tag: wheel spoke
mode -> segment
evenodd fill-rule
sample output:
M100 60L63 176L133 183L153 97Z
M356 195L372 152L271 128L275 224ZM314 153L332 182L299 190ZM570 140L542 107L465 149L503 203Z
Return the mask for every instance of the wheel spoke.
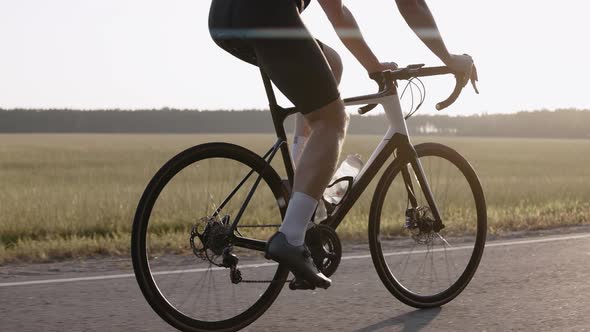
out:
M160 315L178 329L187 323L199 330L206 330L213 326L217 329L230 329L250 322L262 314L279 293L289 272L264 259L258 247L264 247L265 241L274 229L255 227L260 224L275 225L281 223L281 202L286 201L277 175L262 159L241 148L226 144L208 144L185 151L171 160L158 172L143 196L133 228L132 254L136 273L142 289L149 289L146 298ZM240 223L245 227L240 230L257 246L234 247L227 233L233 217L232 212L239 210L246 198L247 190L238 190L229 195L245 174L252 173L257 180L263 169L266 169L255 191L250 197L250 208L245 210ZM246 267L242 273L244 279L267 280L267 283L245 283L233 284L230 275L230 265L222 266L232 261L232 257L237 257L236 263L231 263L232 268ZM212 216L220 207L220 201L225 203L219 216ZM145 247L140 247L137 240L144 236ZM151 254L142 259L141 251ZM245 182L245 187L252 187Z

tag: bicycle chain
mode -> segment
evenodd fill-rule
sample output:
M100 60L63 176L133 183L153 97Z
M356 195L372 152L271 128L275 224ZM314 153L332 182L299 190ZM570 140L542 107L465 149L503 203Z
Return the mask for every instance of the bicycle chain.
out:
M243 280L239 282L242 283L278 283L278 281L266 280ZM291 280L287 280L283 283L289 283L293 281L293 279L289 279Z
M262 228L279 227L282 225L278 224L264 224L262 225L239 225L238 228ZM251 283L249 284L258 283L272 283L276 281L270 280L243 280L243 279L238 282L240 283ZM285 283L289 283L293 280L286 280Z
M246 283L275 283L278 281L270 280L246 280L242 279L241 271L236 267L234 267L236 266L230 267L230 280L231 278L233 284ZM293 280L286 280L285 283L289 283Z
M258 283L271 283L275 282L276 284L276 281L270 280L245 280L241 279L241 272L240 274L240 279L239 283L251 283L249 284ZM238 226L241 227L267 227L279 227L282 225L246 225L242 226ZM293 279L288 279L290 280L285 280L284 284L285 283L290 283L295 280Z

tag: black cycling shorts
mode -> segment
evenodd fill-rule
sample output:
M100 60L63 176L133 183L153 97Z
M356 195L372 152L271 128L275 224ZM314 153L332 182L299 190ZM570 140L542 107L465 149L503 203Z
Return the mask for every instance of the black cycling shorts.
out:
M340 98L335 78L319 45L306 28L300 17L298 7L293 0L213 0L209 16L209 29L214 42L231 54L247 62L258 66L263 69L273 82L301 113L310 113Z

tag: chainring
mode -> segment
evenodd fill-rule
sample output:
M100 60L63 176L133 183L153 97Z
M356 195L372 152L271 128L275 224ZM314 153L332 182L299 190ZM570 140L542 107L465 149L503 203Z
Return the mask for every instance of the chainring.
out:
M307 230L306 235L305 242L309 249L313 260L318 269L327 277L329 277L335 273L340 263L342 256L342 247L341 242L336 232L329 226L321 224L315 224Z

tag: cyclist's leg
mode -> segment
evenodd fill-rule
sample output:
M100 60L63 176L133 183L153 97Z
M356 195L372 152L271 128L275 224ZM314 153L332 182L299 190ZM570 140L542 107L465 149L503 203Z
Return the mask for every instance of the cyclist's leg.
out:
M296 178L294 187L294 191L300 189L305 192L308 188L312 187L315 181L320 181L319 196L313 196L319 200L335 170L342 146L347 125L348 117L344 112L344 107L341 100L338 100L306 115L300 114L297 115L295 133L297 134L297 124L303 124L302 136L304 137L305 146L309 146L309 149L304 149L299 157L298 168L301 168L301 172L296 172ZM325 44L321 43L320 46L335 79L338 85L341 80L343 69L341 58L335 50ZM333 164L331 168L321 169L322 164L327 166ZM306 151L305 160L301 160L304 155L303 151ZM324 153L332 153L332 157ZM324 174L320 173L323 171L327 172ZM315 176L308 176L315 173Z
M302 114L297 114L295 117L295 124L293 141L292 152L292 158L296 167L303 152L303 150L311 133L311 129L305 118ZM337 84L340 84L343 71L342 61L338 53L332 48L318 40L319 45L322 50L331 69Z
M305 117L311 129L311 133L296 170L294 188L295 192L304 192L318 200L320 199L332 176L334 174L344 140L348 123L348 116L344 110L344 105L341 99L339 99L313 112L306 114Z
M301 20L297 8L292 0L259 0L261 7L257 7L257 11L252 12L249 2L240 2L235 7L241 13L238 20L235 16L233 21L250 32L245 35L252 36L249 40L256 53L259 65L269 76L274 83L305 115L312 132L295 174L294 192L301 192L316 199L320 198L335 169L344 137L348 119L337 88L337 83L324 54Z
M325 57L331 69L335 79L338 85L340 84L343 72L343 65L342 60L339 54L335 50L324 43L318 41Z
M213 0L209 24L212 37L222 48L248 62L255 58L258 64L268 75L277 87L304 113L316 113L306 119L317 137L304 154L308 154L303 168L297 172L294 188L318 200L332 175L339 153L347 122L347 118L338 92L336 79L326 58L332 59L334 69L339 67L338 57L335 51L327 47L325 56L315 38L309 33L301 19L294 0L254 0L250 1L230 0ZM324 139L324 144L317 142L319 137ZM242 55L253 53L253 57ZM327 158L320 158L324 152ZM316 166L311 164L317 161Z
M336 80L325 57L316 41L306 29L293 2L274 9L271 21L264 27L272 38L259 38L252 42L259 64L277 86L305 116L311 128L311 135L296 170L293 191L282 226L277 233L268 241L267 252L270 257L289 266L297 278L308 281L312 286L326 288L330 286L331 281L315 269L309 255L305 255L304 241L308 223L314 213L317 203L333 174L340 153L346 130L348 119L338 92ZM275 5L283 0L273 0Z
M329 181L334 172L340 153L345 133L341 130L346 130L347 126L348 116L344 114L345 123L342 123L343 117L342 113L343 105L328 105L328 113L332 112L330 106L337 107L336 114L323 114L318 116L322 109L304 116L303 114L297 114L295 133L297 135L298 124L303 124L302 136L301 141L310 146L307 157L308 161L306 161L309 165L302 165L302 167L312 167L316 160L321 158L322 149L318 149L319 144L313 142L309 139L312 133L311 123L317 130L314 139L321 143L325 138L322 134L329 135L328 140L341 136L341 140L337 142L336 151L337 151L336 162L333 169L330 174L328 180ZM343 72L342 60L337 52L326 44L320 43L321 48L326 59L332 71L334 78L339 86ZM319 127L324 125L322 121L324 117L327 117L329 123L334 125L334 130L325 130ZM328 183L322 187L322 194L325 189ZM326 150L332 150L329 146ZM302 153L298 159L301 160ZM295 191L298 187L294 186Z
M295 125L293 137L293 142L291 152L293 162L296 169L306 144L309 136L311 133L311 129L307 123L304 116L301 114L295 114Z
M302 112L310 115L306 116L312 131L308 145L303 154L299 167L296 171L294 188L280 232L276 233L268 242L267 253L269 257L287 265L298 277L308 281L314 286L328 288L331 281L320 273L315 268L303 245L306 229L317 204L334 171L339 155L348 119L338 92L336 81L322 51L301 20L297 8L293 0L253 0L251 1L231 1L231 12L228 19L217 25L217 20L213 20L212 28L221 27L222 33L212 33L214 39L228 39L223 34L224 29L232 34L237 31L237 43L245 42L253 49L259 66L265 71L274 83ZM222 42L224 48L229 51L237 47ZM229 29L226 29L226 22L230 22ZM221 6L225 15L225 7Z

